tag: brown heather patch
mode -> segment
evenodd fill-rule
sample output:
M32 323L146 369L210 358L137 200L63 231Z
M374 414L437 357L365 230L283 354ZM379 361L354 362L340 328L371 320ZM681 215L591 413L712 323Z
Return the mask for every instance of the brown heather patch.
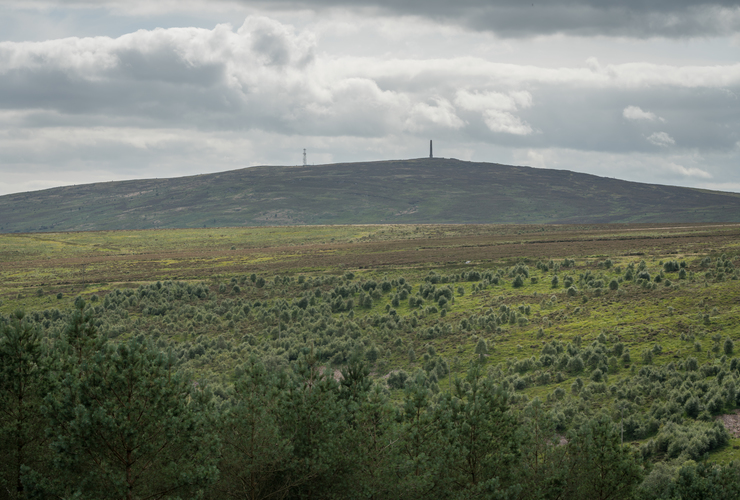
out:
M722 422L724 426L728 431L734 438L740 438L740 410L734 410L733 413L718 416L716 419Z
M317 272L342 272L346 270L371 270L445 268L456 269L468 261L475 265L507 265L527 258L532 266L537 260L568 257L597 261L610 256L613 260L626 255L631 259L701 254L716 253L740 241L740 227L733 225L635 225L616 224L584 226L496 226L492 225L430 226L418 225L361 227L369 232L364 241L351 243L345 241L303 244L270 244L271 234L279 241L283 234L298 228L250 228L242 240L214 241L220 229L139 231L131 233L140 238L151 237L133 251L121 240L112 245L107 239L125 232L76 233L80 239L94 240L99 233L101 241L84 249L74 241L75 234L60 233L58 239L65 238L63 245L59 245L53 234L37 235L0 235L1 288L9 289L82 285L82 265L85 265L85 283L121 284L173 279L198 280L223 275ZM15 246L24 236L35 245L57 245L60 249L36 256L6 249L3 242L12 238ZM322 226L312 229L332 234L333 227ZM347 226L337 226L335 231L347 231ZM310 236L312 228L299 228ZM191 236L183 238L180 234L185 231ZM235 241L239 247L229 250Z

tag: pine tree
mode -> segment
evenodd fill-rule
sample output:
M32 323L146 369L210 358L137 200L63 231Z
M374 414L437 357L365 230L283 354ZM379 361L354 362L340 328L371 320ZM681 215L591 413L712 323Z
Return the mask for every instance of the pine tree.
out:
M296 465L290 472L293 485L289 495L294 498L318 498L319 492L324 497L330 496L332 492L342 487L348 466L345 450L350 447L348 428L349 422L345 404L338 399L339 383L324 369L312 350L300 356L293 366L292 377L284 392L285 404L280 423L286 438L290 440Z
M64 376L80 370L82 364L89 359L105 345L105 339L99 336L94 323L93 310L86 306L85 300L78 296L74 303L75 308L65 328L61 337L54 347L61 364L56 366L56 370L59 375Z
M495 385L491 378L483 376L481 365L473 364L469 370L464 382L456 381L454 392L456 400L450 400L449 413L450 423L447 434L450 438L450 445L445 454L449 462L448 467L451 482L461 498L506 496L518 493L521 488L514 479L515 465L518 461L520 453L516 419L509 410L508 394L500 387Z
M344 452L346 456L347 474L343 476L344 481L339 494L345 498L353 497L364 498L399 498L403 492L398 489L395 472L400 465L398 427L393 418L395 409L381 386L372 384L369 368L364 364L353 362L343 369L340 381L339 401L344 404L349 425L346 431L347 442L352 444Z
M435 411L432 405L432 392L427 386L428 382L425 373L419 369L405 385L403 403L397 417L399 424L399 457L400 465L397 470L397 485L404 493L403 497L409 499L425 499L430 497L436 486L444 481L445 441L444 435L441 430L449 419L439 411Z
M405 492L399 485L397 473L402 464L400 436L400 427L394 420L394 408L387 396L379 385L375 385L370 390L364 400L355 411L354 424L352 428L350 441L354 445L349 449L352 475L348 476L346 497L381 499L402 498Z
M484 362L485 358L488 353L488 348L487 344L485 340L481 338L478 342L476 346L475 353L479 355L479 361Z
M578 428L569 433L566 447L567 455L562 465L567 471L567 485L562 498L600 500L630 498L632 492L641 481L644 475L641 459L627 446L620 444L620 432L607 415L600 415L585 422Z
M559 285L559 279L557 275L554 275L551 281L551 284L552 288L557 288Z
M724 344L724 353L729 356L733 354L734 348L734 343L731 338L728 337L725 341Z
M565 485L565 477L566 469L562 466L565 453L565 447L561 446L552 421L539 398L535 397L524 409L521 415L522 441L520 445L521 455L519 463L516 467L516 473L523 487L520 499L535 500L546 498L560 498Z
M48 416L51 420L52 448L55 452L53 468L64 475L45 482L38 482L36 491L45 496L51 494L63 497L113 499L194 497L216 477L215 456L216 439L210 432L209 416L212 412L208 394L192 385L183 375L175 371L175 360L172 355L158 352L145 343L133 340L116 346L105 345L91 358L83 359L78 370L62 380L60 389L54 397L47 398Z
M679 468L670 492L670 498L713 500L722 500L740 497L740 468L735 461L724 466L710 462L698 462L688 461Z
M292 444L282 431L279 424L283 403L281 392L287 382L284 372L271 375L257 358L253 357L242 367L243 372L235 383L230 406L224 410L220 425L222 446L219 457L219 480L209 494L209 498L245 498L251 500L285 497L293 485L293 477L288 473L297 466L292 453Z
M41 343L41 334L38 328L32 324L22 311L18 310L11 317L9 323L0 323L0 457L0 498L25 498L25 489L22 481L24 468L37 469L49 465L43 463L48 457L45 448L44 428L46 423L41 414L40 408L47 389L45 361Z

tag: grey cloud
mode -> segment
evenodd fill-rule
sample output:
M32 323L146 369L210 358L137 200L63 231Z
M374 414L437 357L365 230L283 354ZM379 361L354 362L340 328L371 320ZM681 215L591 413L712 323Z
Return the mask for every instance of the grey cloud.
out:
M321 157L332 161L331 151L342 151L341 160L352 159L349 152L374 147L374 158L389 157L384 145L395 142L400 157L412 150L407 144L424 138L455 145L461 150L563 150L597 152L605 155L718 154L737 156L740 128L737 97L740 92L740 66L664 66L645 63L601 66L594 62L582 67L558 68L494 63L474 58L392 60L333 56L317 52L314 38L268 18L250 17L238 31L222 25L211 30L187 28L135 32L118 38L71 39L34 43L0 43L0 164L30 171L29 165L67 164L79 169L87 165L108 165L112 172L128 164L159 166L210 164L229 168L251 163L243 151L242 137L273 136L325 144ZM665 175L700 176L704 165L681 160L664 165ZM266 154L265 143L251 148L253 158L279 158L279 153ZM657 119L628 119L648 113Z
M125 15L131 10L147 13L175 12L173 5L177 5L178 12L184 9L210 9L214 4L226 8L237 4L247 9L258 7L269 10L320 10L325 9L352 10L369 15L381 14L418 16L442 23L459 25L477 30L494 33L499 36L516 38L559 33L582 36L608 36L646 38L655 37L680 38L713 36L734 34L740 31L740 3L736 0L708 0L703 1L681 0L614 1L598 0L524 1L512 0L354 0L350 3L346 0L209 0L193 1L184 5L132 0L125 2L118 0L28 0L26 8L35 5L42 10L50 6L90 9L105 6Z
M271 19L251 16L237 32L223 26L210 30L192 28L135 32L116 39L105 38L49 41L41 43L0 43L0 109L35 111L21 119L25 126L46 126L60 123L60 115L66 115L70 124L81 119L88 126L132 125L147 127L175 127L208 130L242 130L257 129L287 134L326 136L343 135L369 137L379 137L401 130L408 111L414 104L407 96L392 89L383 91L372 78L334 75L312 67L315 58L313 41L310 35L299 34Z
M158 47L154 50L142 50L142 47L128 47L112 52L118 60L116 67L106 75L107 77L138 81L153 81L176 85L190 85L198 87L207 87L214 86L222 82L224 69L222 64L215 62L201 62L194 64L186 60L174 51L174 46Z
M284 38L272 33L263 31L256 33L253 37L252 46L255 51L266 59L266 64L270 65L285 66L290 62L290 57L289 48L285 42Z
M251 48L254 54L263 65L284 67L291 65L302 68L313 62L315 56L314 51L315 41L310 37L302 38L294 33L286 26L276 21L262 17L249 17L238 31L239 35L249 36Z
M506 0L460 0L452 2L445 0L361 0L353 2L350 8L344 0L271 0L260 4L268 8L283 8L287 9L356 8L374 9L380 12L425 17L438 21L459 24L482 31L489 31L504 37L524 37L559 33L587 36L602 35L644 38L657 36L672 38L695 37L732 34L740 30L740 4L735 0L694 1L686 0L672 1L668 0L609 2L601 0L576 0L553 2Z
M47 110L56 119L58 114L87 115L87 125L94 125L125 117L141 123L149 120L149 126L165 126L173 122L186 127L218 128L278 127L292 122L292 110L315 100L314 91L300 75L313 59L312 45L272 29L278 23L264 18L250 18L239 34L223 26L213 30L183 29L141 31L116 39L105 38L50 41L32 44L0 43L0 109ZM33 117L38 124L42 120L38 113Z
M200 111L212 116L218 116L219 111L233 113L234 108L227 103L218 92L204 92L202 88L191 85L158 81L136 80L130 72L122 78L118 70L119 78L84 79L68 72L53 69L13 70L0 76L0 107L6 109L21 109L44 110L54 113L54 120L58 122L58 114L74 115L85 115L89 126L113 120L130 119L164 122L181 119ZM34 118L41 126L41 116L37 113Z
M503 146L522 148L559 148L615 154L632 152L651 153L666 149L729 152L735 149L740 137L740 117L734 99L725 92L700 88L679 89L667 87L656 88L622 89L575 88L563 85L530 85L529 90L533 97L533 106L516 110L515 116L532 128L532 133L525 135L494 133L486 123L482 110L459 110L459 115L467 124L460 132L473 140ZM666 121L626 120L623 115L624 108L635 103L666 117Z
M580 36L607 36L645 38L654 37L681 38L732 34L740 27L740 13L737 7L728 8L712 5L683 7L675 6L653 10L625 6L620 3L605 7L583 4L556 6L543 6L531 5L528 11L524 8L508 7L500 9L484 9L469 17L462 17L462 21L468 26L483 31L491 31L503 37L521 37L554 34L558 33Z
M291 135L381 137L401 133L421 134L433 131L495 144L525 147L568 147L598 151L650 151L656 143L644 139L659 131L671 135L676 147L727 150L740 140L740 115L735 111L740 85L740 66L681 67L635 64L600 67L596 62L585 68L545 68L497 64L469 59L390 61L368 59L316 58L314 40L268 18L249 18L237 32L228 27L142 31L116 39L107 38L51 41L37 44L0 43L0 109L35 111L22 119L23 126L37 126L51 125L65 122L99 126L171 127L207 130L262 130ZM628 107L649 111L666 120L625 120Z
M452 50L441 56L428 49L387 58L395 43L404 44L418 34L411 27L366 58L348 54L320 37L315 39L309 26L322 16L288 13L306 32L261 16L249 17L238 30L222 24L213 29L183 28L141 30L118 37L70 38L34 43L0 43L0 192L11 192L8 179L22 171L32 179L83 182L111 178L180 175L242 167L252 164L300 163L300 150L308 146L310 163L424 156L433 137L437 155L479 160L547 166L653 182L713 182L740 191L740 174L735 174L740 148L740 64L703 63L701 59L675 57L666 65L653 53L638 56L645 61L621 64L566 62L562 68L538 59L506 64L482 51L465 57L467 45L451 43ZM509 1L367 1L349 16L335 15L351 24L363 13L410 14L508 36L548 33L685 36L692 33L715 34L737 30L738 3L659 2L606 4L574 1L541 6ZM290 2L275 0L264 8L348 8L343 1ZM378 21L376 38L413 20ZM466 43L490 43L491 37L466 31ZM495 40L498 45L517 48L531 41ZM419 27L435 37L438 24ZM676 51L684 42L660 41ZM605 62L610 55L593 50ZM439 28L443 35L460 31ZM644 47L653 42L626 42Z

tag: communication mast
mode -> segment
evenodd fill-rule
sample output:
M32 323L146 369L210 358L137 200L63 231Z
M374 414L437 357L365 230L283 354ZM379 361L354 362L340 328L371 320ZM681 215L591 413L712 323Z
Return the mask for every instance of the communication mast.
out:
M303 152L303 166L307 166L307 161L306 150L304 147Z

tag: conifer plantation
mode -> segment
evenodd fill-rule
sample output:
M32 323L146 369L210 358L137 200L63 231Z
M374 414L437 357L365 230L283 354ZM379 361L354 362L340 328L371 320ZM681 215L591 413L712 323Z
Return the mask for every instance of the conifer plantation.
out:
M740 497L739 431L740 373L736 239L719 228L703 233L688 229L676 235L606 229L568 246L562 233L532 235L534 244L505 228L498 251L508 247L521 254L468 262L463 256L472 242L463 233L429 238L379 226L362 243L345 229L301 229L309 234L289 236L283 228L267 238L295 238L295 246L260 246L261 257L250 266L235 262L233 241L220 241L221 269L189 247L187 255L145 258L133 251L115 264L120 279L113 280L89 234L81 234L68 252L86 252L87 277L65 272L81 258L42 262L43 250L12 240L14 250L0 253L7 265L0 298L0 498L25 499L418 499L726 499ZM418 261L378 265L379 255L403 254L413 242ZM180 276L167 276L164 270L178 266ZM183 277L186 259L191 272L200 275ZM149 238L177 238L159 231ZM301 249L300 267L290 258ZM318 260L331 252L334 263ZM438 257L429 261L430 244Z

